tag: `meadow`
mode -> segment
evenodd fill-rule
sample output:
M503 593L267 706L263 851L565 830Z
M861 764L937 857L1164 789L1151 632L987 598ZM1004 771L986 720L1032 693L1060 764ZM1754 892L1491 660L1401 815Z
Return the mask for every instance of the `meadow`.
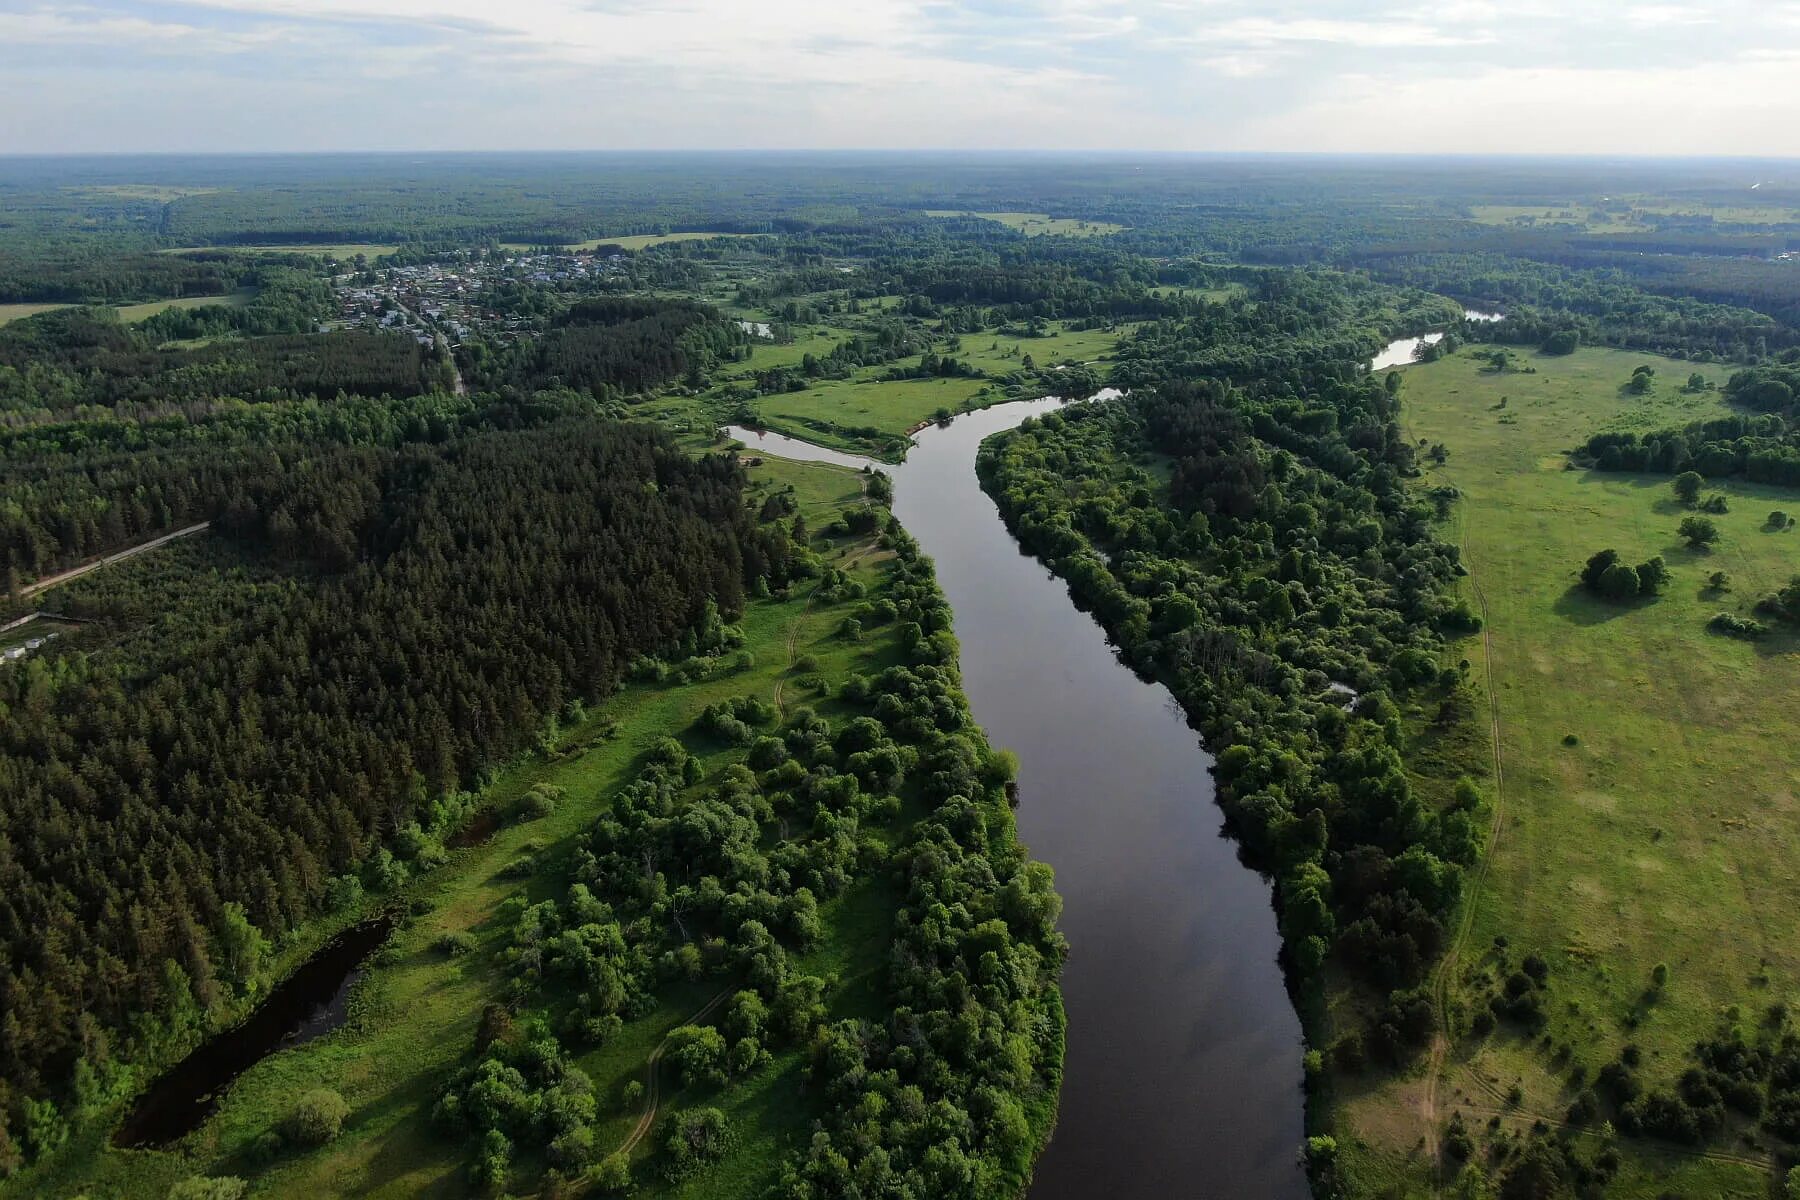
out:
M140 321L170 308L194 308L212 305L223 305L229 307L243 307L255 296L254 290L246 289L222 295L157 300L139 304L116 306L121 320L128 322ZM21 303L17 304L0 304L0 325L44 312L65 308L70 305L58 303Z
M1123 231L1126 225L1075 218L1058 218L1045 213L1023 212L976 212L964 210L926 210L924 215L937 218L954 217L977 217L997 222L1028 236L1052 235L1074 237L1099 237Z
M187 246L166 249L158 252L170 254L215 253L225 251L248 253L278 253L301 254L340 259L350 259L361 255L372 259L393 254L399 249L398 245L390 243L285 244L234 244Z
M51 311L69 306L64 304L51 302L53 303L14 303L0 304L0 326L47 311Z
M865 367L847 379L818 379L802 391L763 395L749 404L767 428L854 452L884 454L887 438L902 437L935 418L941 409L960 413L1046 389L1024 381L1039 370L1066 364L1102 364L1129 328L1075 330L1064 322L1050 322L1043 337L1012 336L994 330L961 335L959 349L938 349L979 370L985 376L890 380L883 377L906 362ZM793 343L757 342L747 363L733 373L739 384L773 368L798 366L807 354L822 356L855 333L852 327L823 324L797 327ZM881 437L872 438L854 431L875 430Z
M1712 634L1706 624L1720 610L1748 617L1756 600L1800 572L1800 539L1767 525L1770 510L1800 508L1800 493L1747 484L1708 485L1730 498L1712 551L1690 550L1675 532L1686 511L1664 477L1578 470L1564 453L1600 430L1663 428L1727 411L1717 391L1684 392L1690 372L1722 383L1726 369L1615 351L1587 350L1559 358L1527 353L1516 360L1536 373L1493 373L1472 349L1403 372L1403 421L1416 442L1446 446L1447 460L1426 469L1420 487L1452 486L1461 491L1447 530L1472 575L1464 590L1487 616L1488 653L1472 673L1494 704L1502 778L1498 829L1463 950L1450 967L1449 994L1460 1029L1528 953L1548 962L1547 1028L1535 1039L1511 1026L1456 1042L1434 1099L1439 1123L1459 1109L1473 1128L1498 1117L1502 1130L1561 1120L1579 1087L1631 1043L1642 1049L1645 1087L1670 1090L1697 1041L1736 1024L1753 1040L1773 1005L1793 1000L1800 977L1800 882L1788 867L1800 848L1800 748L1789 735L1791 698L1800 688L1800 638L1780 631L1754 643ZM1771 1158L1759 1132L1740 1124L1708 1156L1621 1138L1627 1169L1607 1195L1767 1196ZM1416 1075L1343 1100L1345 1125L1382 1150L1409 1193L1422 1186L1425 1082ZM1577 575L1589 555L1609 546L1632 564L1662 554L1673 576L1661 597L1617 607L1582 590ZM1658 370L1651 395L1629 395L1623 383L1644 362ZM1729 591L1709 588L1710 574L1729 572Z
M657 245L724 238L758 236L750 234L707 232L681 232L677 233L600 237L559 247L566 251L591 251L602 246L615 245L627 251L638 251ZM526 251L538 248L532 243L502 243L502 248L519 251Z

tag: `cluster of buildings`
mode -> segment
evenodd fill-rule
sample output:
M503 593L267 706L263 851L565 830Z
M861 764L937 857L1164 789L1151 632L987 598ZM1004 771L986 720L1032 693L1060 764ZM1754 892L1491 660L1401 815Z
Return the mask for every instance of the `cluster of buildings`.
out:
M599 256L572 252L551 253L471 251L447 260L404 266L375 266L333 277L339 315L321 329L387 329L410 333L423 345L430 345L440 336L453 345L475 336L504 341L516 336L530 321L495 305L495 290L505 284L571 288L618 271L624 255Z
M6 649L0 653L0 662L9 662L23 659L60 635L55 632L50 632L41 637L31 638L20 644Z

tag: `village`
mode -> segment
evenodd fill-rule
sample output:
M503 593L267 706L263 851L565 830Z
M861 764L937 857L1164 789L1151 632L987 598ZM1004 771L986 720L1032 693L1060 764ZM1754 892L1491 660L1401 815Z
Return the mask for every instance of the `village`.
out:
M319 326L321 332L337 329L389 330L411 334L421 345L433 345L440 337L454 347L474 337L503 342L514 340L531 325L530 319L500 303L500 292L509 286L579 290L585 283L618 273L626 256L568 252L505 250L467 250L438 261L416 265L376 266L333 276L339 316Z

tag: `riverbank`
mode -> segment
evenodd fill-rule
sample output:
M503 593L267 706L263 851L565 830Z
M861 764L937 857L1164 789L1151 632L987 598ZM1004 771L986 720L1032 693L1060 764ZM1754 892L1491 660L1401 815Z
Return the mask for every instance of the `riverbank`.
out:
M450 1071L468 1060L485 1007L509 998L508 948L519 908L561 894L558 883L582 835L642 766L645 752L672 735L693 750L709 780L743 757L697 728L708 706L751 694L794 712L808 705L841 718L834 692L847 678L904 660L898 627L890 623L853 640L840 631L861 603L849 590L817 596L810 582L790 597L753 601L740 624L745 637L741 664L696 682L636 683L562 732L553 754L516 765L485 791L483 803L505 812L533 788L560 787L566 800L545 817L505 825L381 903L399 905L410 914L350 995L346 1024L334 1034L259 1061L232 1084L215 1118L164 1152L105 1149L106 1131L96 1125L46 1170L0 1186L0 1195L88 1193L161 1200L172 1183L191 1174L241 1176L274 1195L410 1197L465 1193L470 1146L434 1128L430 1116ZM667 1128L658 1119L631 1157L641 1196L759 1197L804 1145L825 1098L804 1083L808 1046L777 1047L770 1061L721 1092L659 1076L664 1113L702 1103L722 1110L734 1133L730 1157L712 1170L675 1181L658 1173ZM815 947L791 958L791 970L831 982L822 1001L829 1018L878 1021L893 1005L885 998L898 894L883 871L867 871L839 896L817 906L821 935ZM672 985L602 1047L582 1051L575 1062L596 1083L600 1104L593 1135L602 1152L625 1144L647 1110L620 1100L630 1082L642 1082L654 1048L720 989L713 979ZM863 501L863 481L841 471L776 461L751 473L760 499L787 494L810 528L821 532ZM267 1135L299 1095L320 1086L341 1093L351 1110L342 1135L317 1151L268 1151ZM893 567L892 555L867 534L824 535L822 561L871 595L879 595ZM1053 1087L1025 1108L1034 1144L1041 1144L1054 1118ZM545 1162L525 1156L514 1193L534 1191ZM1011 817L996 804L985 817L995 839L1010 839ZM897 846L908 825L870 829L876 845ZM1059 1021L1053 991L1045 1020Z
M895 515L933 559L962 643L962 676L976 717L992 739L1019 754L1019 830L1035 856L1055 868L1071 955L1062 977L1069 1032L1061 1115L1030 1192L1033 1200L1082 1200L1098 1194L1141 1200L1178 1195L1240 1195L1295 1200L1306 1192L1297 1164L1303 1133L1300 1030L1277 965L1279 941L1267 883L1241 865L1212 798L1209 759L1165 688L1144 682L1119 661L1100 626L1072 602L1067 587L1019 548L976 476L975 459L984 440L1027 419L1066 408L1058 399L1001 405L924 430L906 462L893 470ZM840 460L837 452L767 434L755 443L760 454Z

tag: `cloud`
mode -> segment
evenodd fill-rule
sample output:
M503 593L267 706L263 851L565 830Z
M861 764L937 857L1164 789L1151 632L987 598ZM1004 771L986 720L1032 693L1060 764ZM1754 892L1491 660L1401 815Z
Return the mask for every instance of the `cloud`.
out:
M1383 140L1371 120L1406 130L1406 150L1470 151L1484 148L1800 153L1793 84L1767 65L1800 48L1800 1L1390 0L1385 8L1359 0L620 0L0 0L0 151L124 149L695 148L742 146L956 148L1341 149Z
M1244 17L1203 29L1193 36L1196 43L1268 46L1291 41L1363 48L1436 47L1472 45L1494 40L1491 35L1420 23L1390 20L1380 17L1368 20L1346 20L1323 18L1288 18Z

